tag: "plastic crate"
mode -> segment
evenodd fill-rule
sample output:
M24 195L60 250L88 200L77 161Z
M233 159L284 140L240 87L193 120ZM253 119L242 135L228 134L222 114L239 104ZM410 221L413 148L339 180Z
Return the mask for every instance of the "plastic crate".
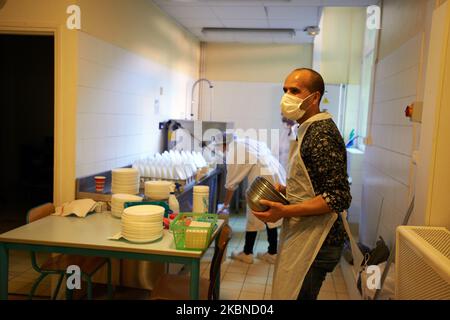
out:
M207 248L210 242L211 237L217 225L218 218L217 214L207 214L185 213L180 213L170 225L170 229L173 233L176 249L181 250L203 250ZM201 227L186 225L187 221L207 222L210 223L210 227Z

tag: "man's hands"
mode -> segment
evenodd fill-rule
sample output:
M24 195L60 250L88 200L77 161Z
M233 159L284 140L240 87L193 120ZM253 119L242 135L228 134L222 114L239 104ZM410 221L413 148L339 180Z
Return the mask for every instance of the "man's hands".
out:
M262 212L258 212L252 211L253 214L259 219L264 222L275 222L284 217L284 205L280 203L276 202L273 202L265 200L260 200L260 204L265 205L270 207L268 211Z
M276 183L275 186L274 186L277 191L281 193L285 196L286 196L286 186L284 186L280 184Z

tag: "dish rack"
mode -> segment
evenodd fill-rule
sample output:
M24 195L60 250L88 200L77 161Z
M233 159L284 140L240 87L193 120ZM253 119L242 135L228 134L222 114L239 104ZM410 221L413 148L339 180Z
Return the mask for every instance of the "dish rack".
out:
M215 214L206 214L184 213L180 213L170 225L170 229L173 233L175 245L177 250L205 250L209 245L211 237L217 225L218 216ZM199 225L203 223L209 223L209 226L191 226L191 224Z

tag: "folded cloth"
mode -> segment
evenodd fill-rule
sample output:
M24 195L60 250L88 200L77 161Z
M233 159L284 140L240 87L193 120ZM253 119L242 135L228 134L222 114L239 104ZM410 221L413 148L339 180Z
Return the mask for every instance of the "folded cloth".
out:
M65 203L61 206L56 208L56 212L52 215L63 216L76 215L76 216L84 218L88 213L96 210L98 203L91 199L81 199Z

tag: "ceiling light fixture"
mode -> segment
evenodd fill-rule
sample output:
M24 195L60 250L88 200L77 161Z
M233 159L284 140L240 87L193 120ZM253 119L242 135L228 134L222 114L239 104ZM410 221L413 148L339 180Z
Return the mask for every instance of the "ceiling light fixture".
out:
M309 26L304 29L304 31L310 36L317 36L320 32L320 28L317 26Z
M259 35L265 34L276 35L274 34L281 35L286 35L292 37L296 35L295 29L283 28L278 28L274 29L266 28L220 28L210 27L206 27L202 29L202 33L206 35L209 34L216 34L220 33L221 34L228 33L237 34L235 33L243 34L241 33L250 34L261 34Z

